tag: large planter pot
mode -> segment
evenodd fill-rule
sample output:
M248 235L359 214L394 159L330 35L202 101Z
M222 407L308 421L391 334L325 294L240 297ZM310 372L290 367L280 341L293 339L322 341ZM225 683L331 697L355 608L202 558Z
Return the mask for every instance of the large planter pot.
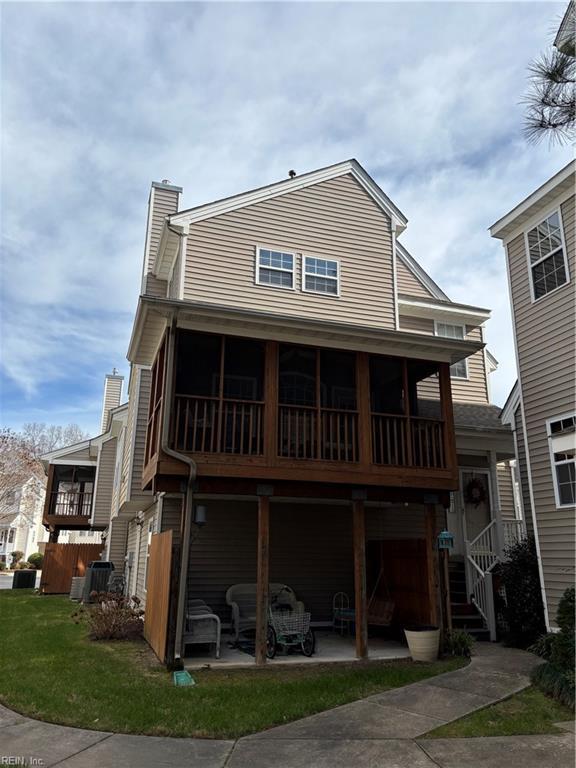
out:
M413 627L404 630L411 656L414 661L432 662L438 658L440 637L440 629L436 627L428 627Z

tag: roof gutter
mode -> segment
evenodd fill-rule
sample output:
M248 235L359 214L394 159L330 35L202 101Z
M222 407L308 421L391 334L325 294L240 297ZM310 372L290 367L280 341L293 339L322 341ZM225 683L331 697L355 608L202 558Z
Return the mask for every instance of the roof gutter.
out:
M163 410L163 418L161 438L161 448L164 453L188 465L189 471L184 500L184 511L181 526L181 547L180 570L176 615L176 633L174 645L174 662L179 662L182 655L182 642L188 566L189 562L189 547L191 532L193 509L193 495L197 472L196 462L189 456L172 449L169 444L170 414L172 409L173 391L173 380L176 328L176 318L174 313L168 331L167 355L165 388L165 406Z

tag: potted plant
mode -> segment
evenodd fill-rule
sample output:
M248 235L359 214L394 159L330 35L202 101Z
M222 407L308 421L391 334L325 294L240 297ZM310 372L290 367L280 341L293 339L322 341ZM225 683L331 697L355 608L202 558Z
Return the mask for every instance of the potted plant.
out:
M440 630L437 626L423 625L417 625L406 628L404 631L412 659L415 661L429 662L434 661L438 658L440 638Z

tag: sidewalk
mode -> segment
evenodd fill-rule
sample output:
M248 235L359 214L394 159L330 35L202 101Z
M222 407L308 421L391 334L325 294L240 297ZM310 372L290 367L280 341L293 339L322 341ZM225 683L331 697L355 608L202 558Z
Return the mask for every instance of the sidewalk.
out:
M41 723L0 708L0 755L42 759L45 767L58 765L64 768L114 768L121 766L140 768L269 768L439 768L541 768L552 764L556 768L572 768L574 764L574 734L469 739L417 740L426 732L521 690L529 684L529 672L540 661L529 653L481 643L471 664L466 668L358 701L238 740L177 739L102 733Z

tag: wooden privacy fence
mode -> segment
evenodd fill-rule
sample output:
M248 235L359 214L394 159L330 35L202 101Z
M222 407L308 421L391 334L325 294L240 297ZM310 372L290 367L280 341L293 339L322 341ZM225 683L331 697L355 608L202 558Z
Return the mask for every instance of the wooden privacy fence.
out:
M103 544L69 544L47 543L45 548L40 586L42 594L66 594L70 592L72 578L76 576L84 576L88 563L100 559Z
M145 638L161 662L165 661L167 653L167 641L168 635L171 595L172 549L172 530L168 530L163 533L153 535L151 539L147 572L146 597L144 624L144 634Z

